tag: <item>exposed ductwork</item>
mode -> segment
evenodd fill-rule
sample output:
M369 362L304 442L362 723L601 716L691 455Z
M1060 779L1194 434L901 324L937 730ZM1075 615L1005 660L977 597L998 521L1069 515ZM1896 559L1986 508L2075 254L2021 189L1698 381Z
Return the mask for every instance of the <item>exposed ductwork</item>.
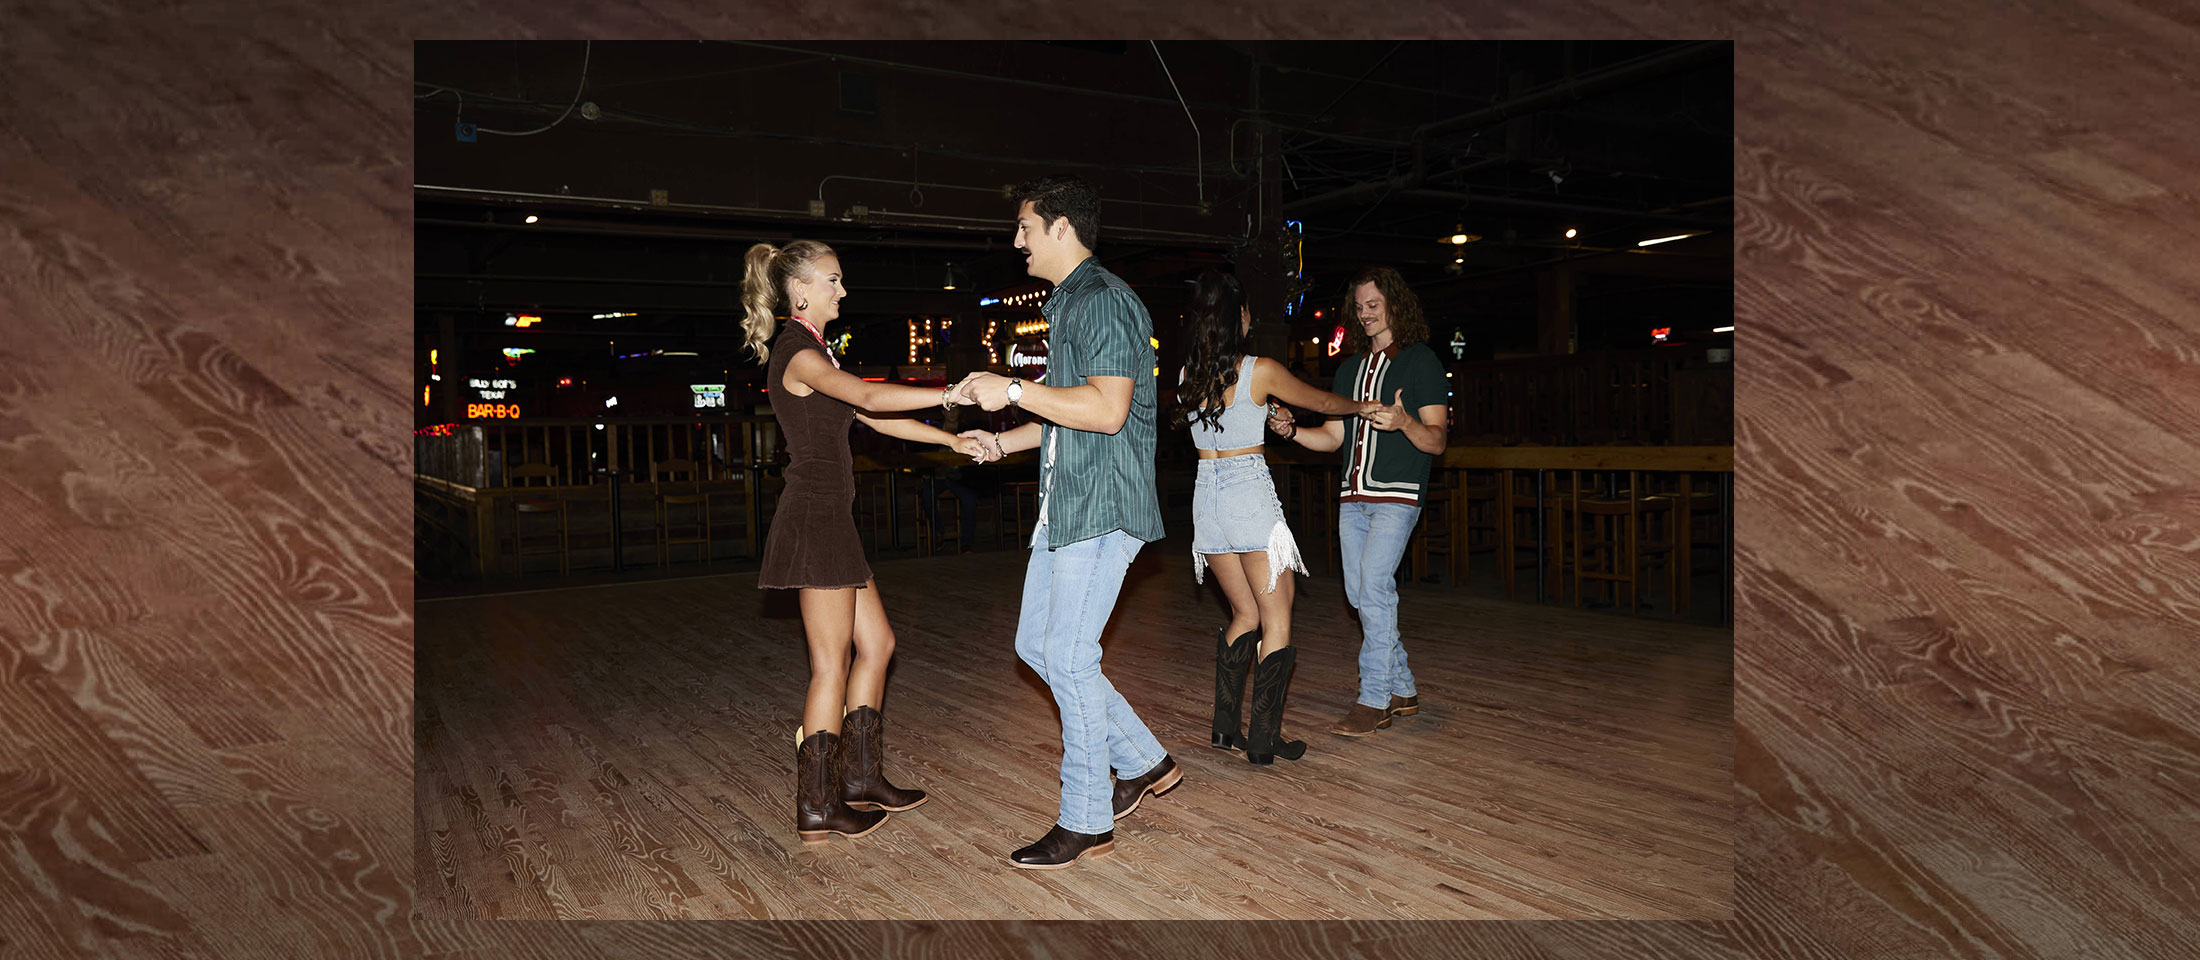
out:
M1422 125L1411 134L1415 160L1409 173L1296 200L1283 206L1287 214L1302 215L1348 203L1375 200L1396 192L1425 186L1432 179L1425 161L1426 145L1433 138L1516 119L1556 106L1573 103L1647 79L1728 57L1733 42L1720 40L1693 43L1472 112ZM1628 211L1594 207L1583 211L1615 215L1634 215Z

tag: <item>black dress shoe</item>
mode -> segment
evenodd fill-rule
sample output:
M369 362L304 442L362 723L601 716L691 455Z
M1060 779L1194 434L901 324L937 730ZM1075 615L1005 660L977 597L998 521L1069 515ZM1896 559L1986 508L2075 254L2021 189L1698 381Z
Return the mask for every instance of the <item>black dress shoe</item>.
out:
M1068 867L1083 855L1101 856L1111 851L1113 830L1096 835L1073 832L1057 824L1035 843L1017 850L1009 855L1010 862L1018 868L1048 870Z
M1119 820L1133 812L1146 795L1159 795L1168 791L1178 784L1182 778L1182 774L1172 757L1166 756L1146 773L1135 778L1118 780L1114 785L1113 802L1113 819Z

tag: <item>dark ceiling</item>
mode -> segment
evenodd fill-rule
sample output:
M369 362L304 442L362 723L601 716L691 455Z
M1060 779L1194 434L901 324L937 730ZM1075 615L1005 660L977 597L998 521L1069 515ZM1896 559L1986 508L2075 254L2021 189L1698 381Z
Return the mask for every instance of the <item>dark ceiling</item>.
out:
M465 330L499 329L507 310L544 314L541 339L674 336L700 342L734 335L741 252L755 240L823 239L841 250L851 293L842 314L853 327L974 310L976 298L1040 289L1012 250L1005 186L1043 173L1074 172L1094 181L1105 198L1097 253L1163 313L1204 264L1235 264L1265 319L1291 305L1301 334L1311 309L1340 301L1349 275L1364 263L1393 264L1416 286L1436 326L1476 326L1499 347L1535 343L1538 311L1563 267L1586 345L1596 324L1707 329L1731 316L1732 63L1730 43L1566 42L1135 42L1067 43L424 42L417 44L417 301L424 330L451 316ZM1685 233L1703 235L1642 249L1639 240ZM1459 231L1481 238L1460 248L1438 240Z

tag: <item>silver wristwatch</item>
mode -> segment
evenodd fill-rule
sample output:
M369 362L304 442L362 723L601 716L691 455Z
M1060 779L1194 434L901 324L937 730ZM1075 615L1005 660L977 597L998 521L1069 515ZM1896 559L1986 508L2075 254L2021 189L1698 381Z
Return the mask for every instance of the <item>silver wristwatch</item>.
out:
M1019 405L1023 390L1020 379L1011 379L1005 390L1007 402L1012 406Z

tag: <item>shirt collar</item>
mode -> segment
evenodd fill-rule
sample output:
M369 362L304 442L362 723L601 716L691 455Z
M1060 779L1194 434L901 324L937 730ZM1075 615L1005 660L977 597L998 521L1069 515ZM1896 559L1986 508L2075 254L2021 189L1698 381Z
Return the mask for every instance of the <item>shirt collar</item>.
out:
M1071 287L1075 281L1087 274L1099 269L1098 261L1096 255L1087 255L1057 286L1057 290L1065 289Z

